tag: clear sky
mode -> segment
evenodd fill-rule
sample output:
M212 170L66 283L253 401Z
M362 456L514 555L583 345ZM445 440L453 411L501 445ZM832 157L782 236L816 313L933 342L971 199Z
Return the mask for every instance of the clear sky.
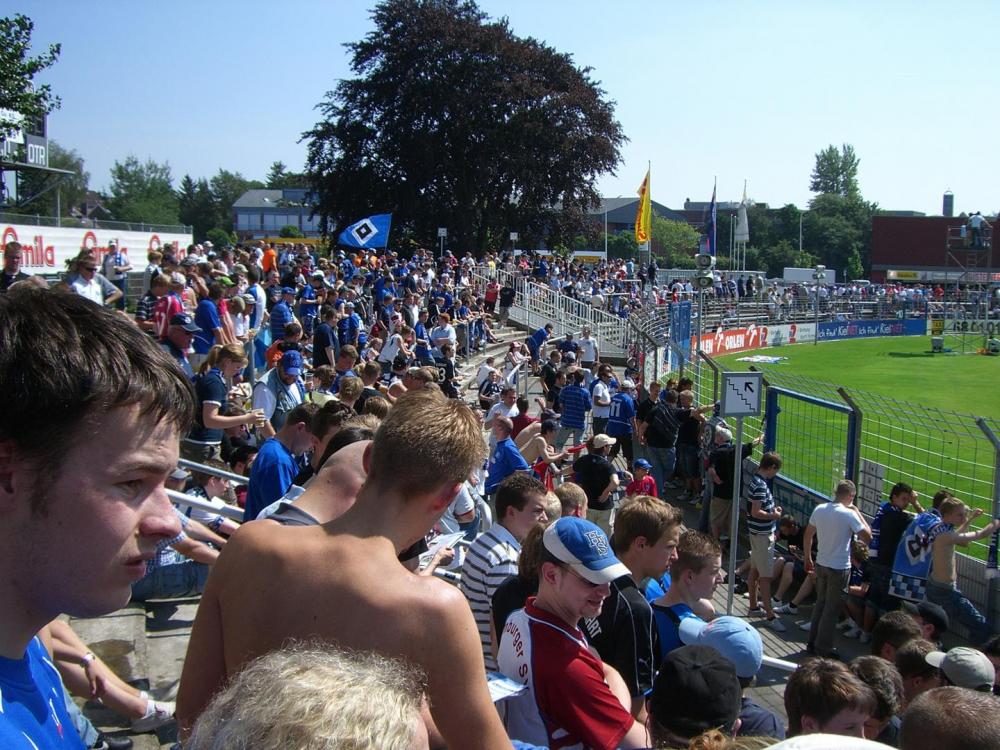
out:
M507 15L516 34L541 39L589 68L611 98L628 139L617 174L604 176L598 185L606 196L633 195L651 161L654 200L679 208L685 199L708 200L716 176L720 200L738 200L747 179L749 197L772 205L805 204L815 152L829 144L852 143L860 157L859 180L863 195L884 208L940 213L942 192L954 191L956 212L1000 209L1000 167L997 29L1000 25L1000 1L942 3L919 0L802 0L613 2L590 0L481 0L480 6L493 17ZM42 77L62 99L62 108L50 117L50 137L83 154L93 187L106 188L112 162L129 154L170 162L174 175L211 176L220 166L260 180L275 159L300 170L306 149L297 139L318 119L314 107L349 69L344 44L370 31L369 3L352 0L175 0L159 1L7 0L4 13L22 12L35 20L35 45L62 42L61 60Z

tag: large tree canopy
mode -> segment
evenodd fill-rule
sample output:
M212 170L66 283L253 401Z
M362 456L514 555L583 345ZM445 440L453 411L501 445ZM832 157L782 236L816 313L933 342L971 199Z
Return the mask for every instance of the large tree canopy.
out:
M460 250L480 250L501 245L510 230L520 232L523 245L552 231L577 234L568 224L580 224L587 208L597 203L596 177L615 169L624 137L610 102L585 68L577 68L569 57L536 40L516 38L505 20L492 21L470 0L384 0L373 12L375 27L363 40L349 44L355 78L341 81L319 106L324 118L306 136L309 145L308 169L322 216L335 228L374 212L394 212L394 228L418 242L435 244L436 227L448 227L450 244Z
M20 125L18 115L28 118L39 118L61 105L59 98L53 95L49 84L35 86L34 77L57 61L61 48L59 44L50 45L47 51L36 57L29 56L34 25L31 19L21 14L15 14L11 17L0 18L0 110L8 110L0 113L0 137L11 126Z

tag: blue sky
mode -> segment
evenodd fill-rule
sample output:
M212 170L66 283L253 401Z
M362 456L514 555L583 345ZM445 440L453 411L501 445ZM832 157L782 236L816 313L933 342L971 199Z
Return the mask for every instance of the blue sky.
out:
M720 200L739 199L745 179L751 198L777 205L809 201L808 180L816 152L828 144L852 143L861 159L859 178L863 195L886 208L940 213L943 190L954 190L956 211L997 211L1000 107L995 31L1000 24L1000 2L799 1L599 2L592 0L481 0L480 5L491 16L507 16L516 34L539 38L588 67L617 105L617 115L629 140L616 175L604 175L598 186L608 196L633 194L651 161L654 200L679 208L685 199L707 200L717 176ZM297 138L316 121L315 105L349 70L344 44L370 31L369 2L222 0L123 1L12 0L4 13L22 12L35 20L35 45L62 42L61 60L42 76L62 98L62 108L50 117L50 137L83 154L93 187L106 188L111 164L129 154L169 162L175 175L211 176L220 166L261 180L274 159L301 168L306 150Z

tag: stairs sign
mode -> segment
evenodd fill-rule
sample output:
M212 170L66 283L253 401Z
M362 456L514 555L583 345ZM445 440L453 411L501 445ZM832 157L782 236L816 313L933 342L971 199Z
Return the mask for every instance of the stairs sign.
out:
M760 416L762 409L763 373L755 372L723 372L723 392L721 402L721 416L728 417Z

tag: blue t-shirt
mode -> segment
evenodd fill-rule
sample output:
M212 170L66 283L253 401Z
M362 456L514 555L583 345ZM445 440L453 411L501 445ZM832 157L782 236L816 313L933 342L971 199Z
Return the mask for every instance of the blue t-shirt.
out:
M202 330L194 334L193 343L194 351L199 354L206 354L216 342L214 330L222 327L216 303L208 299L204 299L199 302L194 315L194 321Z
M309 284L304 287L299 294L299 314L303 317L315 315L318 309L317 298L315 288Z
M314 332L313 343L313 366L318 367L324 365L334 366L335 362L329 360L326 350L328 348L333 348L336 356L339 352L339 344L331 326L325 322L317 326Z
M672 651L682 646L679 636L679 621L689 617L698 617L688 605L682 603L667 607L662 605L651 604L659 638L660 652L656 663L660 663Z
M277 438L269 438L261 447L252 465L247 494L243 522L254 520L262 510L276 501L290 488L299 469L294 456Z
M531 469L510 437L503 440L498 441L488 464L488 477L485 487L486 493L492 493L503 480L517 471L527 471Z
M631 435L633 431L632 421L636 413L634 400L628 393L620 392L611 397L611 401L608 421L604 432L610 436L620 436Z
M67 712L61 680L38 637L32 639L21 659L7 659L0 656L0 748L8 750L84 750L84 745Z
M226 404L228 392L220 370L216 368L212 368L203 375L196 376L194 382L195 392L197 400L194 424L189 432L188 439L199 443L220 444L223 436L223 429L206 428L203 421L203 405L206 403L219 405L220 410Z
M562 410L561 419L561 426L565 428L583 429L585 426L586 412L591 410L592 403L590 395L584 387L575 384L566 386L559 392L559 403Z
M672 582L670 573L666 572L660 579L650 578L647 583L643 593L647 601L651 603L655 601L665 594L670 589Z
M161 347L174 359L189 378L193 380L195 374L185 352L181 350L168 340L161 342Z
M361 321L360 316L356 313L352 313L338 321L337 326L338 339L341 346L355 343L355 336L357 336L359 346L363 343L360 333L361 325Z
M543 327L534 332L529 339L529 343L533 344L536 349L545 343L550 333Z
M291 309L283 299L276 303L271 310L270 328L272 340L276 341L284 338L285 332L285 325L293 320L293 315Z

